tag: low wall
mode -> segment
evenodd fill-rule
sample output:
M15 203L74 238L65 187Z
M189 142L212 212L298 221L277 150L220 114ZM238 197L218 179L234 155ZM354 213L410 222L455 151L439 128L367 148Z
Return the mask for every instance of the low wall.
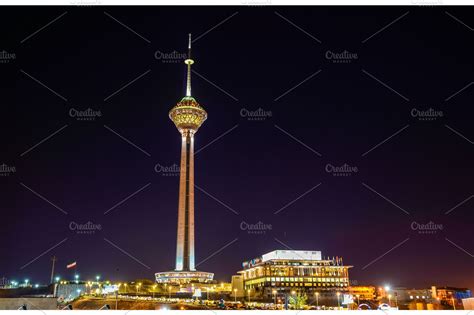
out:
M28 310L53 310L57 309L57 302L56 298L40 298L26 297L24 298L0 298L0 310L16 310L23 305L27 305L26 306Z

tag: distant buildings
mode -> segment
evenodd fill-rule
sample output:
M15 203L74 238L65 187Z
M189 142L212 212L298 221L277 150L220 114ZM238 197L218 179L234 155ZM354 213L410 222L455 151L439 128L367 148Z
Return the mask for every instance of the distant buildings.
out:
M231 292L232 297L237 298L241 298L245 296L244 281L243 276L241 275L233 275L231 280L232 290L232 294Z
M350 293L353 297L354 302L362 301L371 301L375 300L377 295L375 286L350 286L349 289L349 295Z
M284 250L276 250L251 260L243 263L243 270L237 272L243 276L243 283L244 289L248 295L269 299L273 297L290 294L304 294L313 299L317 294L320 299L330 296L336 299L336 292L339 292L337 296L339 299L339 294L348 293L349 283L349 269L353 266L344 266L341 258L323 259L320 251Z
M449 305L459 310L462 306L462 300L467 299L472 297L472 291L466 288L445 287L441 287L431 286L431 294L433 298L437 300L442 304Z

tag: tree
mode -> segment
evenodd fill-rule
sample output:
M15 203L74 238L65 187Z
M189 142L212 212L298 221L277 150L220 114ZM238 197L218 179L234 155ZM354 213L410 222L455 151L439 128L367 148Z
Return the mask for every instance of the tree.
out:
M303 309L303 308L307 303L307 297L308 296L297 293L299 294L290 297L289 299L289 303L293 308L294 309Z

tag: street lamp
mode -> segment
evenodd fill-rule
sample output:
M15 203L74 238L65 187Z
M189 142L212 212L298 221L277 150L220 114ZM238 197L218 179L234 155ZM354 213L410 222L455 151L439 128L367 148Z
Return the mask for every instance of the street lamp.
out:
M79 275L77 274L75 274L75 279L76 283L78 283Z
M96 282L99 282L100 278L100 275L97 275L96 278Z
M139 287L140 289L141 283L138 283L136 286L136 294L138 298Z
M155 285L157 284L153 285L153 294L152 292L153 296L152 296L154 300L155 295L155 292L157 285Z
M319 306L319 292L317 292L315 293L316 299L317 309Z
M55 276L55 281L58 282L60 281L60 277L58 275L56 278Z
M171 293L172 287L170 286L168 287L169 295L169 299L171 299Z
M358 294L355 296L357 297L358 305L360 304L360 295Z
M247 290L248 296L248 300L250 303L250 294L251 290L249 289Z
M388 295L389 304L391 307L391 294Z
M451 297L453 305L453 310L456 310L455 302L454 297L454 295L451 296Z
M274 296L274 302L276 306L276 296L277 292L278 291L274 290L272 292Z
M237 302L237 289L232 290L234 291L234 302Z
M25 279L25 286L28 286L29 279Z
M337 292L336 294L337 296L338 308L340 308L340 299L339 301L340 292Z

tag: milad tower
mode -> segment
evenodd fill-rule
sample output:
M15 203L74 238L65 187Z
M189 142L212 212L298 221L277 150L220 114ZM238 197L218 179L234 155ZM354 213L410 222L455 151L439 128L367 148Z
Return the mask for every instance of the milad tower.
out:
M170 110L169 115L170 118L176 126L181 135L181 155L178 210L177 241L175 271L161 272L155 274L157 283L178 283L201 282L209 282L213 280L214 273L196 271L195 266L195 256L194 209L194 137L200 127L207 118L207 113L191 95L191 67L194 61L191 57L191 34L189 34L188 55L185 61L187 73L186 95Z

